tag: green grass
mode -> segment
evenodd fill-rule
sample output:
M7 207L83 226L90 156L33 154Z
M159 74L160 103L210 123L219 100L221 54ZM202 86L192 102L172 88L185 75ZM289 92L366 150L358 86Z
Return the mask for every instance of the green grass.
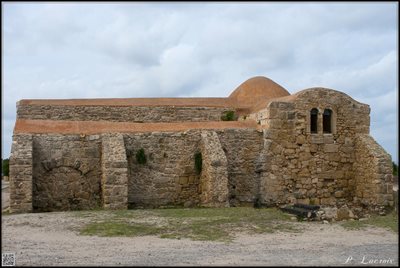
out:
M257 233L271 233L276 231L293 232L300 231L289 221L291 217L276 209L256 209L248 207L234 208L184 208L141 210L128 210L104 211L96 216L96 212L87 211L87 214L75 214L79 217L93 217L90 223L85 226L80 230L80 234L85 235L112 236L133 236L156 235L162 238L170 238L179 239L188 238L194 240L222 241L227 242L232 241L237 232L244 232L252 234Z
M389 214L384 216L373 216L370 218L366 220L362 221L354 220L356 221L347 221L341 224L344 228L354 230L362 229L368 227L374 226L375 227L383 228L392 230L394 232L398 232L398 217L397 213L393 212Z
M160 232L159 228L142 224L131 224L123 222L116 222L109 220L111 221L106 221L91 223L87 225L79 232L83 235L88 235L109 236L136 236L151 235L155 235Z
M4 210L3 212L2 210L2 216L11 215L13 214L8 210Z

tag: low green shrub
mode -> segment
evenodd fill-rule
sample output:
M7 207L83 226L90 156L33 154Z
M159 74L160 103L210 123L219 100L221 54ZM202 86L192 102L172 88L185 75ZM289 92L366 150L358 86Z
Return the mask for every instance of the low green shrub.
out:
M136 159L139 164L144 164L148 161L147 160L144 149L142 148L138 150L136 154Z
M197 174L200 174L202 170L202 156L201 152L196 152L194 158L195 156L195 169Z
M235 111L225 111L221 117L221 120L224 121L235 121L236 119Z

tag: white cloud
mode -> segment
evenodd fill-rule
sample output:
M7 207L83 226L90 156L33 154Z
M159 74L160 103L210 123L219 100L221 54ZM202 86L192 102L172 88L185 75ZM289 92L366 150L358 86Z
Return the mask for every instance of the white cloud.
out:
M185 96L227 96L241 83L252 76L265 75L285 87L292 93L308 87L321 86L341 90L358 100L371 105L371 134L397 159L397 152L392 145L397 142L397 104L398 56L397 48L398 22L397 4L393 3L304 3L300 4L290 3L150 3L87 4L73 3L4 3L3 8L3 117L4 157L9 156L11 131L15 120L15 102L24 98L73 98Z

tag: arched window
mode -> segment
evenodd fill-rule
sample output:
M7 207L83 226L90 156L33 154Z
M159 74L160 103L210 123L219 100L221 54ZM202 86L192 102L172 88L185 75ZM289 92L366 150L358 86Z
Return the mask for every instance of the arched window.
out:
M318 123L318 110L319 109L313 108L310 113L310 132L313 133L317 133L318 131L318 127L317 129Z
M332 110L328 109L325 109L323 115L323 133L332 133Z

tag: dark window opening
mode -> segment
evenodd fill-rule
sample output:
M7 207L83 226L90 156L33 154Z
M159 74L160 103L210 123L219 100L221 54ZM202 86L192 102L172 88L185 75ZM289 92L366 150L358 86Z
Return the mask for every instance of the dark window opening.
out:
M332 111L329 109L325 109L323 115L323 132L326 133L332 133L332 125Z
M310 129L311 133L317 133L318 129L317 131L318 114L318 110L315 108L313 108L310 113L311 127Z

